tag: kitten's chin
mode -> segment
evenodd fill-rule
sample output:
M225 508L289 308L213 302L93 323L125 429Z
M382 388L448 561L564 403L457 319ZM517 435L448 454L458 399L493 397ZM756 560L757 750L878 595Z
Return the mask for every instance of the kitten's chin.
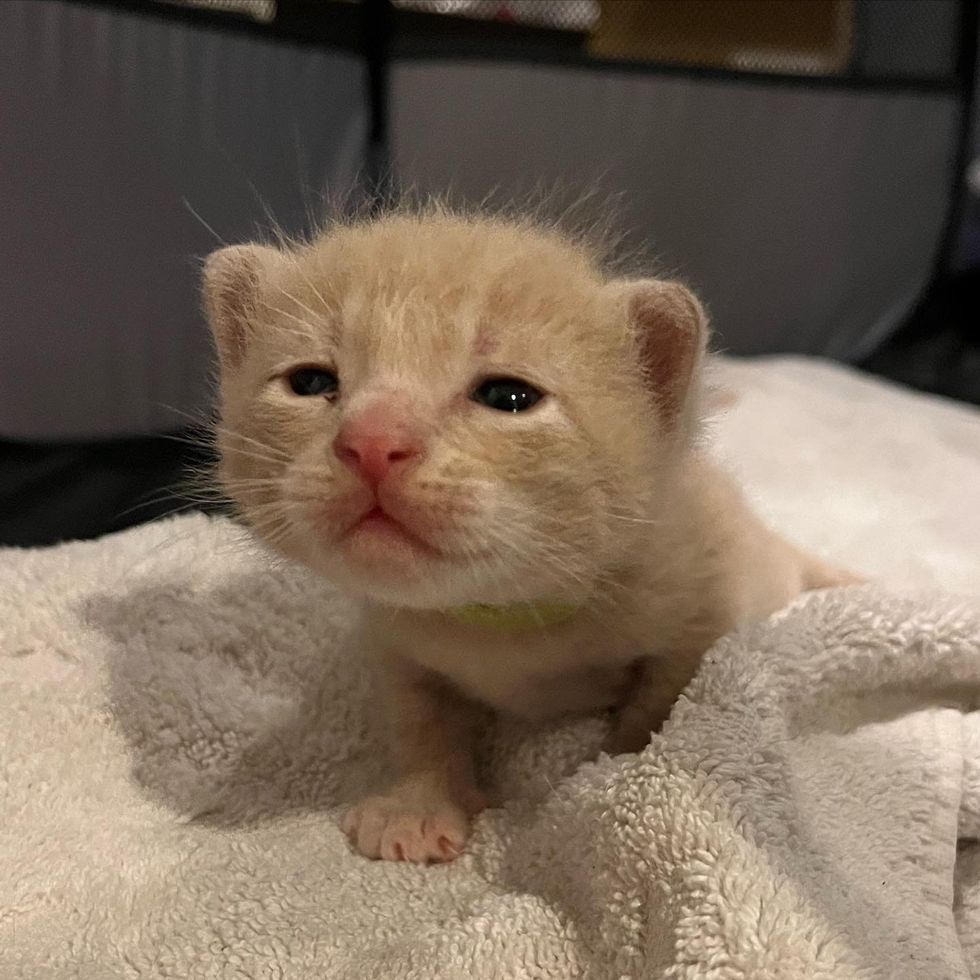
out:
M322 563L313 562L314 568L346 592L384 605L420 609L439 609L459 602L455 595L459 588L460 575L458 570L454 572L452 564L430 557L422 558L398 547L390 547L373 552L363 547L356 555L330 556Z
M569 589L538 575L521 576L524 587L518 587L508 570L495 564L492 559L474 560L472 555L458 556L421 553L402 542L383 541L380 536L372 540L358 541L354 548L323 553L308 564L344 591L382 605L430 611L473 604L504 605L544 601L583 602L585 597L576 589Z
M567 576L549 576L547 562L542 568L526 554L505 554L475 549L468 534L460 539L447 529L429 529L420 522L403 522L377 506L340 532L312 524L309 535L299 544L306 564L345 591L382 604L425 610L434 610L475 603L497 605L553 600L581 601L580 592L588 592L587 575L576 574L571 582Z
M314 570L345 591L384 605L426 610L441 609L474 602L511 601L497 596L484 580L484 570L475 568L471 555L456 556L382 526L365 528L328 547L315 545L305 553L304 560Z

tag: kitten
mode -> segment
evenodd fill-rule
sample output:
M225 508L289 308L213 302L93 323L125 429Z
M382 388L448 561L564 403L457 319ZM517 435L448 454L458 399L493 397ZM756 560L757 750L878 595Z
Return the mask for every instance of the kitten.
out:
M851 581L777 537L750 513L732 482L710 461L698 439L707 328L703 307L685 287L672 281L613 279L590 248L533 223L430 210L330 228L311 244L280 248L252 245L222 248L206 262L204 295L221 367L221 480L258 536L358 597L363 607L363 647L377 664L399 777L393 787L351 809L344 826L355 847L369 857L423 862L449 860L462 851L472 816L487 804L474 773L472 741L483 706L531 719L616 708L608 750L639 750L663 720L709 645L728 630L776 610L803 590Z

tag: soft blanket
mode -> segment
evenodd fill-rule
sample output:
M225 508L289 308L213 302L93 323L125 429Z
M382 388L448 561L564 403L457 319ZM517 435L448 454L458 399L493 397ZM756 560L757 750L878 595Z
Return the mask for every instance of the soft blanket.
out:
M353 854L337 826L344 805L383 777L382 739L369 720L370 683L349 641L346 603L301 570L272 564L227 520L185 516L95 542L0 554L0 978L391 978L597 978L980 978L980 726L974 711L980 692L980 587L980 426L975 412L898 390L821 363L780 360L723 364L719 375L736 400L714 434L770 520L804 544L882 580L881 584L808 596L774 618L716 644L662 734L640 755L595 759L603 722L589 719L539 732L504 723L486 737L485 763L508 803L479 817L468 853L451 865L429 868L370 862Z

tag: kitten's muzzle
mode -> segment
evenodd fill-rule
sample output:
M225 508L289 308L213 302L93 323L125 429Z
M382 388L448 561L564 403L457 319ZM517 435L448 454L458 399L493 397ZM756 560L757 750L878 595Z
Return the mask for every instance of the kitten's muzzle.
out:
M411 420L383 403L376 403L344 422L333 443L333 450L336 456L374 489L384 480L396 472L400 473L419 460L423 454L424 446L421 434Z

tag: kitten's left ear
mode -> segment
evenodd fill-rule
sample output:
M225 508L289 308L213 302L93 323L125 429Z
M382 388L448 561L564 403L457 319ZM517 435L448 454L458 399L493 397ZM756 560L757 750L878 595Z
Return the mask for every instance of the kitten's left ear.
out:
M702 305L691 291L678 282L649 279L615 281L607 288L615 290L620 302L624 303L628 320L636 341L641 366L662 417L668 427L673 427L687 415L700 374L708 337L707 316Z

